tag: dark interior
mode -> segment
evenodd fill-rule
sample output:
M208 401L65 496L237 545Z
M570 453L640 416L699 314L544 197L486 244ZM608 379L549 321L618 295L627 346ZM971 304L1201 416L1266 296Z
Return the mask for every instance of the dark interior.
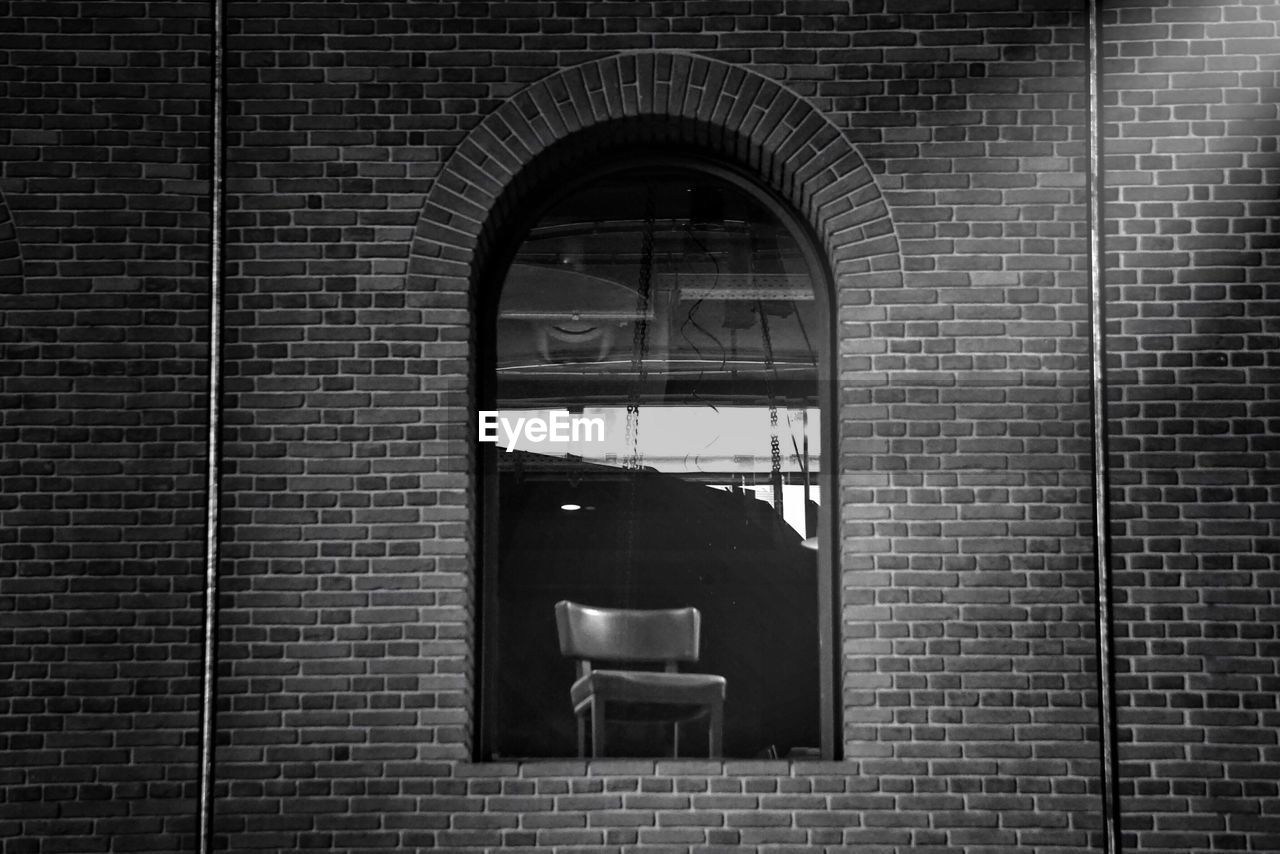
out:
M554 605L560 598L607 607L663 608L693 605L702 611L701 661L685 669L726 676L725 756L781 756L819 749L816 551L803 547L800 535L781 520L766 502L652 471L625 471L518 453L505 462L500 477L499 585L501 601L498 634L498 754L505 756L574 756L575 724L568 697L574 668L558 651ZM669 751L669 733L662 729L619 729L610 742L631 755L659 755ZM691 726L681 752L695 756L705 749L705 734ZM571 501L583 509L569 513L560 507Z

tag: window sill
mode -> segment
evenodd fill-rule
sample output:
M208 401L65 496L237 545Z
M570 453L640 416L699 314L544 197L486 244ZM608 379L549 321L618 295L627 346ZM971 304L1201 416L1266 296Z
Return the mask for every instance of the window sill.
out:
M616 758L582 759L537 758L521 760L502 760L458 763L454 770L455 776L480 777L586 777L623 775L642 776L681 776L698 775L724 777L762 776L767 777L795 777L848 774L857 769L857 763L848 760L800 759L765 759L646 758L638 759Z

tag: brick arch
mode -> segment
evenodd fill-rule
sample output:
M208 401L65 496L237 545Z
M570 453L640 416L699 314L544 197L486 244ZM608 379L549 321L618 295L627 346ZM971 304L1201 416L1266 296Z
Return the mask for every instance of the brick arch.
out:
M467 449L466 471L455 469L439 478L439 503L462 507L465 520L478 518L469 432L475 385L473 350L478 313L474 310L492 234L499 234L522 199L521 184L537 182L546 162L589 149L594 155L651 141L670 144L738 166L790 204L814 235L831 272L834 343L833 375L842 383L867 384L857 372L867 369L867 307L883 301L873 292L903 285L898 241L888 207L864 159L836 126L803 98L760 74L719 61L684 53L647 52L621 54L560 71L522 90L483 119L448 157L427 196L411 246L406 289L440 336L430 350L440 354L439 374L425 384L445 391L459 405L437 409L431 430ZM463 725L440 735L431 752L440 757L466 758L473 721L468 717ZM870 465L847 440L839 440L834 451L842 491L848 473ZM436 703L453 708L470 708L472 684L461 678L438 692ZM843 593L869 584L859 579L857 556L841 552L839 567ZM466 547L457 564L468 569L460 578L464 600L475 596L475 549ZM474 608L463 608L449 634L472 638ZM834 647L847 680L850 655L874 656L876 651L842 649L838 639ZM859 419L855 404L840 400L840 422ZM458 672L471 669L459 659Z
M683 141L738 163L790 202L811 227L827 253L838 294L847 286L897 284L901 266L896 235L886 204L865 161L835 125L804 99L764 75L713 59L684 53L649 52L622 54L562 70L527 87L500 106L471 131L445 163L428 194L413 240L409 270L410 290L468 290L481 241L503 191L542 153L586 130L639 117L661 119L686 128Z

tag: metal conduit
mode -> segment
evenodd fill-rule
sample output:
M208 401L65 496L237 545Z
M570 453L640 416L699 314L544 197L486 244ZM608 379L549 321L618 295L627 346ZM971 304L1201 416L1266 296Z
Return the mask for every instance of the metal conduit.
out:
M220 462L222 319L222 277L224 234L224 52L224 0L211 0L211 119L209 135L211 159L210 170L209 340L205 547L200 728L200 751L198 775L198 854L210 854L212 849L215 719L215 702L220 500Z
M1109 480L1106 407L1107 399L1105 331L1104 182L1102 163L1103 135L1101 87L1102 38L1100 17L1102 0L1089 0L1087 37L1088 67L1088 215L1090 287L1091 416L1092 426L1096 621L1098 640L1098 686L1104 850L1108 854L1121 852L1118 757L1113 637L1112 587L1109 528Z

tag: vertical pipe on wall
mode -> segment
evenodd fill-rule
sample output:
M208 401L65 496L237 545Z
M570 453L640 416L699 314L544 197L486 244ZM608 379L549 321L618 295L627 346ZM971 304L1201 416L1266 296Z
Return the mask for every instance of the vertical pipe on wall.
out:
M1088 217L1090 284L1091 406L1092 425L1096 620L1098 639L1098 678L1104 835L1104 850L1110 854L1118 854L1121 845L1118 785L1118 745L1116 716L1111 569L1109 541L1109 490L1106 407L1107 400L1105 330L1104 183L1101 157L1103 137L1101 88L1101 0L1089 0L1088 29L1088 142L1089 158Z
M221 354L224 183L223 144L223 100L224 78L223 34L224 20L223 0L211 0L211 42L210 205L208 407L204 585L200 725L200 751L198 777L198 854L210 854L212 847L214 764L216 653L220 504L219 499Z

